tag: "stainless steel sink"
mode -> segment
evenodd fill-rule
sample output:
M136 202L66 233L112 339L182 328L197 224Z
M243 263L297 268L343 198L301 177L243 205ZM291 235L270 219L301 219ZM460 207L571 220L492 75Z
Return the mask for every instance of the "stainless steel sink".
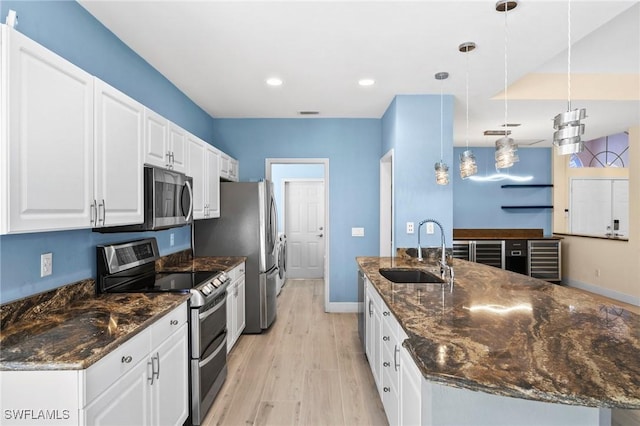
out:
M395 283L444 283L445 281L439 276L429 272L417 269L403 268L382 268L378 271L383 277Z

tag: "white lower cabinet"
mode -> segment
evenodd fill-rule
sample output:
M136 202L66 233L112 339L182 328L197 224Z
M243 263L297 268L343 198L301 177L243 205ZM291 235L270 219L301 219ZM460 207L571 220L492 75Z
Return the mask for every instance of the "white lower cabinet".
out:
M408 337L388 307L369 280L365 278L365 305L366 353L375 382L379 392L388 421L390 425L421 425L422 396L421 391L422 376L407 350L401 345Z
M109 387L92 400L87 396L89 402L84 411L86 425L182 425L189 415L188 392L188 351L187 308L186 303L159 320L141 334L125 344L123 349L106 357L87 370L87 383L98 388L107 383ZM119 364L132 363L139 360L134 366L110 385L114 378L113 371ZM152 348L141 358L135 354L143 347Z
M188 343L187 302L181 305L126 342L96 363L84 370L0 371L2 425L41 425L45 424L68 425L182 425L189 415L188 391Z
M231 283L227 289L227 354L231 351L245 327L246 323L245 308L245 264L244 262L231 270L228 274L231 279Z
M378 391L382 395L382 379L381 375L382 367L382 357L381 353L382 349L382 319L381 307L382 301L376 290L374 289L372 284L365 277L365 307L366 311L365 315L366 341L365 347L367 356Z

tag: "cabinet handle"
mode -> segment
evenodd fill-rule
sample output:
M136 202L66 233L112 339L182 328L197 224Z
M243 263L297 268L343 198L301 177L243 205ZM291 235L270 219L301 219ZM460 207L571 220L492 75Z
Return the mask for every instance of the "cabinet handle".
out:
M398 345L395 345L394 354L394 370L397 371L400 365L398 361L397 355L398 355L400 349L399 349Z
M154 364L155 357L151 357L147 364L151 366L151 373L149 377L147 379L150 383L150 385L153 385L154 381L155 373L155 362Z
M384 362L383 365L385 367L389 367L390 365L390 363L388 362Z
M389 387L385 387L384 386L383 391L386 393L390 392L390 388Z
M390 314L390 312L388 311L384 311L383 314L383 316L389 316Z
M174 319L170 321L170 325L176 325L178 324L178 320Z
M373 312L372 311L372 300L369 300L369 316L371 317Z
M101 209L102 211L102 216L98 215L98 225L100 225L100 221L102 222L102 226L106 225L105 224L106 210L106 204L104 199L102 199L98 206L98 214ZM100 218L101 216L101 220Z
M132 359L132 356L123 356L121 360L121 363L131 363Z
M387 342L390 341L390 337L388 336L383 336L383 341Z
M93 200L90 206L90 217L91 215L90 222L91 224L95 224L97 220L97 215L96 200Z
M156 353L157 362L157 366L156 379L159 380L160 370L160 359L159 352Z

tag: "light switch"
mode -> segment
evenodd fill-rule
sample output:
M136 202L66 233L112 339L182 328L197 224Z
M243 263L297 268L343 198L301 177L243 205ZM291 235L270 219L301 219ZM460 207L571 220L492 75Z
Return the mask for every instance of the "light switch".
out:
M352 230L352 234L350 234L354 237L364 237L364 228L362 227L353 227Z

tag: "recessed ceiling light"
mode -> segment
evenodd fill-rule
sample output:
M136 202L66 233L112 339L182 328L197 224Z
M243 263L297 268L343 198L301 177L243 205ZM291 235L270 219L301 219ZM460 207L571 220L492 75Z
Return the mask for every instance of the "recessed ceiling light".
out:
M299 111L299 114L302 115L318 115L319 113L319 111L309 110L302 110L304 111Z
M361 86L371 86L375 84L375 80L370 78L359 79L358 84Z
M485 136L507 136L511 134L511 131L509 130L485 130L484 133Z
M271 77L266 80L267 85L272 86L280 86L283 84L283 80L279 78L275 77Z

